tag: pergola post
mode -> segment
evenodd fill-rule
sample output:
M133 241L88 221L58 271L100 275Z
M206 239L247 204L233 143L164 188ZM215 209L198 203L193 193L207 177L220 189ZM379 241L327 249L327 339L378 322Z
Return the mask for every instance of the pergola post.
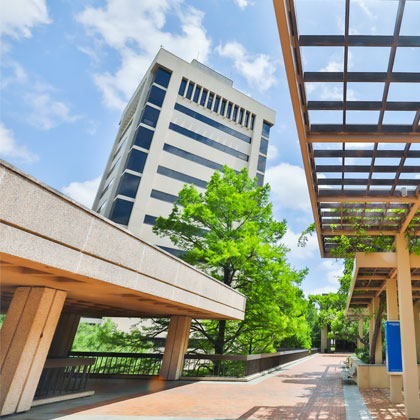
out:
M414 323L415 329L416 343L416 347L417 361L419 361L420 359L420 326L419 311L418 302L417 302L413 305Z
M44 287L18 287L15 292L1 330L0 337L0 365L2 386L0 392L0 415L4 415L26 411L30 409L54 333L66 296L66 292Z
M376 319L378 315L377 313L379 306L380 300L379 296L372 299L371 311L370 328L370 349L372 345L372 340L374 332L375 327ZM378 332L377 338L374 351L375 351L375 364L383 364L382 347L382 329L380 328Z
M386 283L386 291L387 313L387 321L395 321L399 320L397 290L396 278L389 278ZM402 393L402 375L391 374L389 375L390 383L390 401L393 403L398 403L402 402L403 398Z
M399 307L401 330L401 343L405 408L407 418L420 418L419 380L417 362L415 332L413 308L413 301L411 280L410 259L407 240L402 232L396 235L397 272L398 292Z
M327 326L323 326L321 330L321 353L327 353L328 351L328 328Z
M162 366L160 372L161 377L167 380L177 380L180 378L183 368L185 354L187 350L190 330L191 322L191 317L181 316L172 316L170 320L169 329L166 341L165 350L163 357Z
M363 337L363 336L364 318L363 317L359 319L358 324L358 331L359 337ZM363 344L360 339L357 339L357 348L362 348L363 346Z

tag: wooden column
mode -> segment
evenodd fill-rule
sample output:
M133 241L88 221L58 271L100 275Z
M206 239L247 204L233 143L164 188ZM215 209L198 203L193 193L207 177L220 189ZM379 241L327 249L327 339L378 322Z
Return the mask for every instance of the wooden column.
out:
M387 280L386 287L387 318L388 321L395 321L399 320L398 306L397 291L397 284L395 278L391 278ZM403 401L402 390L402 375L392 374L389 375L390 385L390 401L393 403L399 403Z
M327 353L328 349L328 328L327 326L323 326L321 330L321 353Z
M191 318L184 316L171 316L169 329L164 352L160 376L167 380L178 380L182 373L184 362L184 357L187 350L190 330L191 322Z
M1 330L0 337L0 358L1 380L2 386L0 392L0 416L29 410L44 366L53 336L66 296L66 292L42 287L18 287L15 292Z
M359 319L358 324L358 331L359 337L363 337L364 317L363 319L363 317ZM358 339L357 340L357 348L361 348L363 347L363 343Z
M414 321L415 330L416 342L416 348L417 362L419 362L420 358L420 327L419 310L418 303L415 303L413 307Z
M375 364L382 364L383 362L382 349L382 330L380 327L378 334L376 343L375 348ZM371 319L372 331L372 335L373 337L376 320L378 313L380 298L376 297L372 299L372 309L373 315Z
M51 345L48 355L48 357L60 357L64 358L68 356L71 350L80 320L81 316L77 314L71 313L62 313L57 326Z
M397 268L397 273L398 295L401 330L402 361L403 369L404 398L406 415L409 419L414 418L420 418L419 380L417 362L415 333L413 307L412 287L411 282L410 259L407 240L403 234L396 234Z

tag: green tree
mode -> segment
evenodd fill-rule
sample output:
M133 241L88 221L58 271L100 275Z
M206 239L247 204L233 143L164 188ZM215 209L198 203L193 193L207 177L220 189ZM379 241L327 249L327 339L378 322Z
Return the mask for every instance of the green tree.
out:
M179 198L168 218L159 217L153 230L160 236L170 238L174 245L184 250L183 259L199 268L225 284L238 290L247 296L247 304L245 321L215 321L193 322L192 330L196 335L206 337L216 353L274 351L276 345L288 337L296 335L301 346L310 347L310 332L306 317L307 305L299 286L307 271L296 271L291 268L286 259L287 248L281 244L281 240L286 231L286 221L276 221L272 214L272 206L269 200L270 186L258 187L256 181L249 178L245 168L239 174L225 166L222 172L215 172L210 181L205 193L199 193L194 186L185 186L179 193Z

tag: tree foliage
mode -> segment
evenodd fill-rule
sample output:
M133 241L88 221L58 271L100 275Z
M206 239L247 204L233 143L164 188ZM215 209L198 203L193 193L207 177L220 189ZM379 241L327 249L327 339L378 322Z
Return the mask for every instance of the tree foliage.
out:
M286 231L286 221L276 221L272 214L272 206L269 200L269 186L258 187L256 181L249 178L245 168L239 174L225 166L222 172L215 172L211 179L205 192L200 194L193 185L186 185L179 193L179 198L168 218L159 217L153 230L157 234L163 237L169 237L175 246L184 250L183 259L227 285L245 294L247 298L245 321L212 321L194 322L192 328L196 337L205 336L216 353L235 352L252 352L273 351L278 344L289 337L295 336L300 346L310 347L310 330L306 317L309 304L304 298L299 286L307 270L297 271L291 268L286 259L287 248L281 244L281 240Z

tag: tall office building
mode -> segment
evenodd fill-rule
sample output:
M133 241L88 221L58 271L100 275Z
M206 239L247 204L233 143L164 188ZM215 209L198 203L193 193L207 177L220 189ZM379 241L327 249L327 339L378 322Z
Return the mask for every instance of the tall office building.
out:
M238 171L247 166L251 178L257 176L260 184L263 184L270 128L274 124L275 112L234 88L232 81L195 60L189 63L162 49L158 53L123 112L118 133L92 208L146 240L176 254L169 239L157 237L152 231L156 217L169 215L178 193L186 183L194 185L203 192L214 171L222 169L225 164Z

